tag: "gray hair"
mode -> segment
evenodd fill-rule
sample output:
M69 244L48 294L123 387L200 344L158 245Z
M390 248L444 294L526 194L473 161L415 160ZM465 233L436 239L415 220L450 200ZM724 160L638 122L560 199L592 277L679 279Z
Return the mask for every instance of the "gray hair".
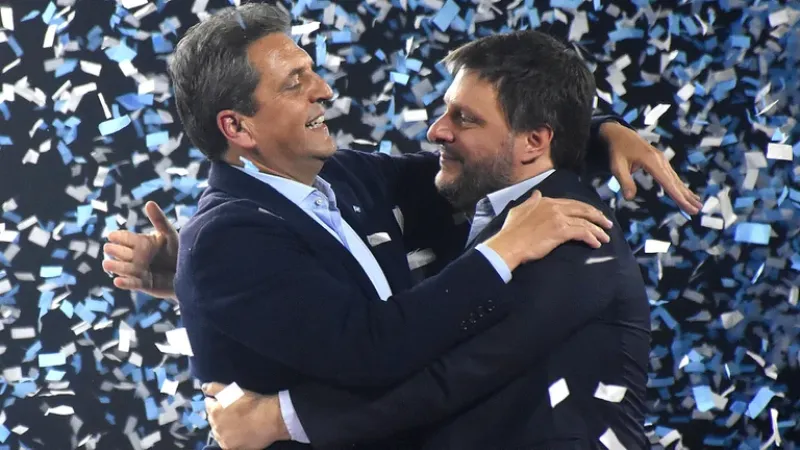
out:
M265 36L274 33L289 33L291 21L285 10L276 5L252 3L236 7L224 8L201 22L191 27L180 40L168 63L168 72L172 80L177 110L185 131L191 142L211 160L221 160L227 149L227 141L216 125L216 116L221 110L230 109L246 115L254 115L258 108L253 96L261 75L250 63L247 52L250 45Z

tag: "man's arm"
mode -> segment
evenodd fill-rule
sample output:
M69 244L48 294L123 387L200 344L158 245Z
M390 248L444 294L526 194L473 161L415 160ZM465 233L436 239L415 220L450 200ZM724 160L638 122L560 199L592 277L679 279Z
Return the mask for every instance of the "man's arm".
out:
M436 276L382 302L368 296L351 281L340 280L323 266L315 250L304 245L282 220L266 213L253 211L254 207L244 202L232 202L197 229L183 230L179 252L186 252L175 287L183 308L193 308L222 332L255 352L317 379L353 386L384 385L397 381L422 367L450 346L496 321L510 300L501 294L506 284L487 257L477 250L469 251ZM607 227L611 224L599 210L581 202L562 199L544 199L538 192L510 211L500 232L485 242L512 270L527 261L540 259L562 243L574 239L598 247L609 238L597 223ZM496 310L481 320L473 319L482 308Z
M495 305L498 311L484 322L494 322L504 309L505 299L499 295L507 286L483 255L476 251L467 253L435 278L427 280L409 291L395 294L384 302L369 298L351 279L339 280L323 267L314 253L303 247L294 235L266 221L237 225L206 225L194 242L186 242L185 248L191 252L191 265L184 273L192 279L189 283L179 281L176 285L183 307L195 309L220 331L257 353L309 376L345 385L386 385L399 380L420 368L450 346L480 329L465 321L481 306ZM464 286L463 279L477 280L480 287Z
M305 431L313 444L319 446L349 443L385 437L407 429L433 423L455 413L477 399L504 385L534 364L555 346L606 308L613 295L618 266L610 243L597 250L592 250L578 244L564 245L542 260L521 266L509 286L508 295L520 297L511 313L497 325L461 344L413 376L376 399L368 399L319 384L304 385L291 389L291 397ZM587 264L589 256L595 258L612 257L607 261Z

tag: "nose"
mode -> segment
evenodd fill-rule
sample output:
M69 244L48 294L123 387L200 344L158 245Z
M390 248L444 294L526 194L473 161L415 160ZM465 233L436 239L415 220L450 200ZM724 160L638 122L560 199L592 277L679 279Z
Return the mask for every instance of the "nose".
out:
M314 80L315 84L313 90L312 88L310 93L312 97L311 101L314 103L321 101L329 100L333 97L333 93L332 89L322 77L315 73L314 76Z
M432 124L427 133L427 139L433 143L448 143L453 142L454 136L446 120L445 116L441 116Z

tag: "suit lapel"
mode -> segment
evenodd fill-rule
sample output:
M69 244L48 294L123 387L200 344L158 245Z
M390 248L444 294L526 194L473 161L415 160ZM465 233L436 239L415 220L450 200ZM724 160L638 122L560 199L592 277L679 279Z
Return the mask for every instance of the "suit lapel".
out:
M212 166L209 178L209 186L226 192L235 197L252 200L262 206L265 214L270 213L277 215L291 224L291 230L301 238L309 243L311 248L318 252L328 260L333 261L337 264L344 264L348 273L352 274L362 290L369 296L377 298L378 296L373 284L359 263L342 244L298 206L293 203L273 188L234 168L225 163L214 162ZM358 234L362 234L349 219L348 222ZM343 204L342 209L351 207Z

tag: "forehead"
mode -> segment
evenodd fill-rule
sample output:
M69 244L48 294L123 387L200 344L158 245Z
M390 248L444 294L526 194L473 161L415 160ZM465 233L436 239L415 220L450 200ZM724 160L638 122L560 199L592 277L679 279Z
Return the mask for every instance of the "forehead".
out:
M454 105L471 109L482 114L502 114L497 99L497 95L495 87L487 81L480 79L477 74L471 71L461 69L456 75L444 96L445 103L449 105Z
M310 65L312 61L308 54L293 41L290 37L283 33L273 33L259 39L250 45L247 52L251 64L259 70L262 75L267 75L267 78L274 78L279 81L293 70L305 66Z

